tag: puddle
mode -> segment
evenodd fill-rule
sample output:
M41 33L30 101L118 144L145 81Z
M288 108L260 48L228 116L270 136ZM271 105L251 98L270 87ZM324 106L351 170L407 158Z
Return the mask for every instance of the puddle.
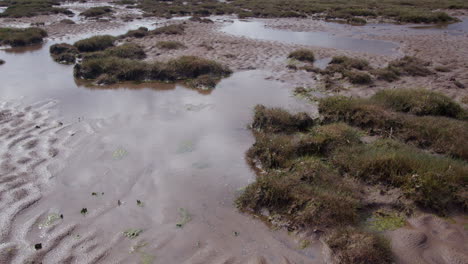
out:
M386 41L361 39L349 37L339 37L326 32L298 32L267 28L262 22L256 21L245 21L235 20L234 22L222 28L223 32L234 35L258 39L284 42L304 45L308 45L347 50L382 55L390 55L395 54L398 47L398 45L394 43Z
M15 220L21 223L28 221L34 216L55 207L64 217L64 224L81 224L71 235L84 240L87 234L96 234L88 241L96 251L103 250L117 262L135 263L137 255L129 253L129 240L122 236L122 230L133 228L144 230L135 240L144 239L149 241L144 252L156 256L160 263L192 263L198 258L201 263L209 263L209 258L199 259L202 254L215 255L222 259L244 260L252 256L263 256L271 263L279 263L285 257L295 263L308 263L312 259L321 260L319 247L312 246L303 251L295 250L285 232L271 230L261 222L238 212L233 204L237 190L247 185L255 176L244 159L244 154L254 141L250 131L246 127L251 120L253 107L258 103L298 110L310 106L302 104L284 84L264 79L270 74L259 71L248 71L236 73L225 79L209 94L204 94L177 84L125 84L105 89L87 88L81 81L75 81L72 75L73 67L56 63L50 58L48 49L56 41L49 41L40 48L17 53L0 50L0 57L7 62L0 70L2 85L0 96L4 101L21 100L27 104L50 99L58 101L57 109L65 124L87 121L92 132L74 149L65 166L51 181L54 189ZM190 221L185 221L182 229L175 225L182 219L178 207L190 212ZM97 199L91 192L106 193ZM140 208L135 201L143 201L145 206ZM80 212L81 208L87 208L85 217ZM126 32L127 28L116 31ZM87 255L94 256L92 250Z

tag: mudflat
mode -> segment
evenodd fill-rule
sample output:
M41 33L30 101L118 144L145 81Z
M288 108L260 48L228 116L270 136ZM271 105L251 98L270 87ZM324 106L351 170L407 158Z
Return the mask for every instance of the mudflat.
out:
M413 9L437 20L450 16L449 23L416 24L401 13L397 19L378 9L371 14L360 11L332 12L320 1L314 3L324 9L284 14L250 12L240 13L252 7L243 1L204 3L216 7L217 12L203 14L196 5L180 3L178 10L145 6L146 2L105 1L40 3L35 12L12 13L9 0L0 10L0 28L10 29L0 32L0 133L0 263L377 263L363 253L354 258L353 251L338 251L357 238L386 249L382 263L468 263L466 200L466 178L443 181L448 186L456 181L457 187L429 189L454 195L440 202L431 199L431 191L418 196L429 183L417 184L418 176L410 172L411 180L373 182L365 180L378 175L377 166L364 175L340 153L333 144L345 123L355 134L343 145L364 152L382 140L390 140L407 145L424 160L441 160L456 165L434 172L449 176L452 170L466 171L466 114L468 103L468 9L455 1L448 6L431 6L432 10ZM259 180L293 175L300 166L309 166L310 158L324 163L323 182L337 180L332 189L315 189L302 183L313 178L301 177L299 182L279 181L286 194L308 193L301 204L265 202L262 191L269 190L269 181L260 189ZM343 191L356 201L356 222L334 221L335 213L317 224L318 214L303 222L300 213L321 195ZM349 98L356 101L344 110L334 106L325 109L326 98ZM256 124L258 104L276 110ZM89 37L109 34L111 43L103 47ZM22 30L33 27L47 33L32 36ZM315 143L321 147L320 152L303 151ZM337 242L331 239L344 233L349 237ZM86 50L76 42L83 41L94 50ZM446 129L431 124L440 121ZM418 167L417 173L431 173ZM265 148L253 154L254 147ZM457 138L451 131L461 131ZM13 37L10 28L18 30Z

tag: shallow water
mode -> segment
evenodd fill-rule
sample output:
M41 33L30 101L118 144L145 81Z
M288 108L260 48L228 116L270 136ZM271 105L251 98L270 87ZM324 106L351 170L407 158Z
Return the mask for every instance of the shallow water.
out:
M113 89L88 88L73 79L72 67L56 63L49 57L48 48L55 41L50 41L44 45L17 50L0 50L0 57L7 62L0 69L1 88L0 97L2 101L19 100L27 104L50 99L57 101L57 114L63 122L86 126L86 131L78 129L75 133L87 135L64 162L63 167L50 181L47 194L38 202L19 215L15 223L24 223L40 214L54 212L65 215L59 226L78 225L68 236L83 236L92 234L86 243L98 243L93 249L83 254L91 259L96 250L106 251L105 263L135 263L144 255L128 253L131 246L144 241L149 244L142 249L146 254L157 257L157 263L219 263L229 260L240 263L252 256L263 256L272 263L280 263L284 257L295 263L321 263L321 257L315 246L300 251L282 230L273 232L261 222L236 210L233 201L239 189L245 186L256 177L244 160L244 154L253 142L251 132L246 128L251 119L253 107L258 103L298 110L304 106L281 83L265 80L266 73L258 71L239 72L221 81L215 90L206 94L175 84L158 84L126 85ZM60 238L54 254L49 254L44 263L53 263L67 254L66 239ZM179 208L187 209L192 219L182 228L177 228L176 223L180 221ZM128 228L142 229L143 233L135 240L124 238L121 233ZM51 234L42 234L38 231L31 236L33 241L45 241ZM82 208L88 208L87 216L79 214ZM126 28L112 31L117 34L125 32ZM135 200L141 200L143 207L138 206ZM94 197L91 192L105 193Z
M386 41L361 39L349 37L341 37L325 32L296 32L292 31L268 28L261 22L257 21L245 21L235 20L234 22L229 24L222 28L223 32L230 34L252 38L265 40L278 41L282 42L323 47L340 49L382 55L390 55L395 54L398 47L398 45L394 43Z

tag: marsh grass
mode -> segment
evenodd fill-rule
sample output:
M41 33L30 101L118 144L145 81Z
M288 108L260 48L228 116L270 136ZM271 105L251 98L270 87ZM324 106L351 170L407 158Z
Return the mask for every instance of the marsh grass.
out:
M456 21L456 18L450 16L443 12L433 12L439 9L457 8L461 9L468 8L466 1L460 0L434 1L436 0L418 0L412 1L409 6L407 1L401 1L385 0L379 1L378 5L373 2L359 0L341 1L315 0L234 0L226 2L220 2L215 0L185 1L181 0L165 1L139 0L137 6L145 11L145 15L150 16L168 17L179 16L202 16L233 14L237 14L239 18L256 17L261 18L306 17L311 15L334 19L342 19L351 23L363 24L366 18L376 18L381 17L402 23L448 23Z
M118 46L112 47L106 49L102 52L104 56L112 56L122 58L140 60L146 58L146 54L143 48L140 46L136 44L128 43L123 44Z
M80 40L74 43L74 46L81 52L88 52L101 51L110 47L114 46L114 42L116 39L115 37L108 35L97 35L99 36L95 36L88 38Z
M254 110L254 118L251 126L253 130L269 133L280 133L278 132L290 133L300 131L306 131L313 126L314 122L312 118L311 118L305 113L290 114L289 112L280 108L267 108L262 105L257 105Z
M112 8L109 6L100 6L98 7L93 7L88 9L81 13L80 12L80 16L83 16L87 18L94 17L101 17L109 15L111 15L113 12Z
M69 25L76 24L73 20L69 19L63 19L59 21L61 22L60 23Z
M157 35L161 34L172 35L179 35L184 34L185 30L185 26L181 24L174 24L170 25L157 28L149 32L152 34Z
M75 63L76 59L76 58L79 54L78 49L74 46L69 44L63 43L59 43L61 44L55 44L51 46L49 50L52 57L55 61L60 63L67 64L71 64Z
M347 70L355 69L358 70L370 70L371 68L368 61L364 59L355 58L351 57L343 56L334 56L330 62L330 65L338 65L343 67Z
M219 77L213 77L212 75L206 74L207 75L202 75L194 79L192 79L186 82L189 87L200 90L210 90L215 88L218 83L219 83L220 79Z
M314 52L312 50L304 49L299 49L290 53L288 56L289 59L292 59L300 61L305 62L313 63L315 60Z
M83 60L81 64L75 65L74 74L76 78L95 79L105 74L110 78L119 82L124 81L170 81L194 79L203 75L208 75L219 78L225 77L232 73L230 69L214 61L192 56L184 56L171 60L167 63L157 62L146 62L112 56L99 56L95 57L91 56Z
M342 123L338 123L329 125L314 127L310 132L302 133L295 133L290 135L281 133L256 132L256 142L247 152L247 157L252 161L257 160L261 162L262 166L266 169L270 169L287 168L292 165L295 159L305 156L315 155L316 156L326 156L336 147L360 142L358 131Z
M466 187L468 174L468 165L464 162L442 157L431 155L420 150L393 140L380 140L368 145L356 145L340 148L332 156L332 162L342 170L352 176L373 184L380 183L386 184L403 189L404 193L421 207L431 209L438 213L444 213L451 208L455 207L464 209L468 209L468 200L463 194Z
M444 117L430 116L417 116L396 112L381 105L365 99L353 99L339 96L335 96L320 100L319 105L319 111L325 122L345 122L349 124L366 130L374 134L380 135L384 137L394 137L406 142L411 143L419 147L430 149L438 153L442 153L468 160L468 123L463 121Z
M171 50L182 49L187 47L182 43L177 41L176 41L160 41L156 43L156 47L160 48L159 49Z
M277 215L281 216L283 221L291 226L300 227L322 226L321 227L346 225L356 223L357 219L357 209L359 206L358 192L350 185L345 184L343 180L336 172L321 161L313 158L297 161L296 166L287 171L271 171L261 177L257 178L256 182L248 186L241 196L237 200L237 206L244 210L258 213L262 208L267 208L272 215Z
M139 27L138 29L134 30L129 30L127 33L120 36L118 37L121 38L131 37L138 38L142 38L148 35L149 33L149 32L148 28L144 27Z
M467 162L440 155L435 155L397 140L384 138L399 138L405 141L417 141L435 149L468 141L466 122L443 117L419 116L394 111L369 99L353 99L342 97L331 97L320 100L319 108L323 121L320 125L298 114L292 114L280 108L267 108L261 105L256 107L252 127L256 141L246 153L247 159L260 173L254 182L247 186L235 201L239 209L260 216L276 225L287 226L289 230L318 228L324 231L323 240L334 263L393 263L389 243L375 233L359 229L367 215L368 208L375 212L381 212L378 205L368 203L364 197L367 188L399 188L413 206L443 215L454 210L468 210L468 200L466 196L468 168ZM373 226L376 230L400 228L406 221L395 211L388 215L377 215ZM367 131L381 136L375 141L360 141ZM446 153L453 154L452 149L446 149ZM468 149L465 143L459 149Z
M335 230L325 237L324 241L328 246L331 252L333 263L348 264L353 264L357 263L366 264L371 264L375 263L388 264L393 263L393 259L390 245L387 241L378 235L360 230L350 227L343 227Z
M73 15L73 13L69 10L62 8L54 7L59 4L59 1L49 0L7 0L0 3L8 8L2 13L0 13L0 17L11 17L15 18L26 17L31 17L41 15L58 14Z
M426 115L443 116L461 119L466 119L467 117L466 111L457 103L448 97L438 92L431 91L424 89L403 89L388 89L377 92L371 99L372 101L391 109L401 112L405 112L417 115Z
M427 69L430 63L417 58L409 56L406 56L402 58L389 63L388 69L394 71L397 75L420 76L427 76L433 74L431 70Z
M26 28L22 29L18 28L0 28L0 45L9 45L13 47L23 46L37 44L42 43L44 38L47 36L47 32L45 30L38 28Z
M348 71L343 74L349 79L349 81L353 84L360 84L358 85L371 84L372 82L372 78L368 73L356 71Z

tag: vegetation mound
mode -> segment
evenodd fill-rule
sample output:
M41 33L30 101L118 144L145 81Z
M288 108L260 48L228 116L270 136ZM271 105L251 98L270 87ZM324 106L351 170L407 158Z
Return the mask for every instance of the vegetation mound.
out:
M281 132L288 133L299 131L305 131L313 125L314 121L305 113L299 113L293 115L286 111L280 108L267 108L262 105L256 105L255 110L254 119L252 124L252 128L257 131L262 131L272 133L277 133Z
M171 25L165 26L157 28L151 31L151 34L158 35L162 34L171 35L179 35L184 34L185 30L185 26L181 24L173 24Z
M38 28L27 28L23 29L17 28L0 28L0 45L9 45L13 47L23 46L35 44L42 43L44 38L47 36L47 32L45 30Z
M321 124L300 114L292 114L282 109L257 106L251 127L256 141L246 154L248 160L260 173L255 182L249 184L236 201L238 207L243 211L255 214L277 226L284 226L291 230L304 229L316 229L326 232L322 237L330 259L336 263L393 263L392 254L388 243L370 227L366 229L361 227L370 225L365 218L384 210L396 219L395 229L405 224L404 212L411 214L414 209L429 210L441 216L451 212L468 210L466 191L468 180L468 163L453 156L467 160L468 122L440 116L418 116L411 114L411 109L426 109L420 105L435 104L434 108L447 107L446 98L428 92L410 90L400 92L421 96L421 93L430 97L429 101L404 101L410 106L402 110L393 95L381 94L369 99L356 99L341 97L331 97L320 100L319 109L322 120ZM377 204L367 199L368 192L380 191L383 196L388 189L394 189L403 194L397 198L389 198L389 204ZM419 148L427 148L446 155L435 154ZM434 112L431 109L418 112L422 115ZM377 138L369 141L369 135ZM390 98L388 103L382 96ZM404 144L409 142L417 144Z
M62 8L54 7L59 4L59 1L51 0L5 0L0 3L0 5L7 6L7 9L2 13L0 13L0 17L10 17L14 18L27 17L31 17L41 15L58 14L73 15L72 11Z
M75 66L75 77L87 79L95 79L104 74L118 81L169 81L193 79L203 75L210 75L216 77L224 77L232 73L228 68L216 62L193 56L185 56L174 59L166 63L156 62L145 62L111 56L100 57L84 59L82 63Z
M65 64L74 64L76 60L76 56L79 54L78 49L74 46L69 44L63 43L59 43L61 44L55 44L50 47L50 53L54 60L57 62Z
M354 99L338 96L322 99L319 104L319 111L325 122L345 122L352 125L366 130L375 134L387 137L395 137L405 142L412 143L417 146L424 148L428 148L438 153L442 153L468 160L468 123L463 121L444 117L430 116L417 116L396 112L370 100L360 99Z
M111 7L109 6L101 6L99 7L93 7L88 9L81 13L80 12L80 16L83 16L87 18L94 17L100 17L109 15L113 13L113 11Z
M423 89L388 89L377 92L371 99L372 101L399 112L404 112L417 115L424 115L443 116L461 119L466 118L466 111L457 103L448 97L438 92L435 92Z
M114 46L114 42L116 39L115 37L108 35L98 35L100 36L95 36L88 38L80 40L74 43L74 46L81 52L88 52L101 51L107 48Z
M312 63L315 61L315 57L313 52L312 50L304 49L300 49L292 52L288 55L288 58L293 59L300 61Z
M186 48L186 47L183 43L176 41L160 41L156 43L156 47L160 48L161 49L172 50Z

